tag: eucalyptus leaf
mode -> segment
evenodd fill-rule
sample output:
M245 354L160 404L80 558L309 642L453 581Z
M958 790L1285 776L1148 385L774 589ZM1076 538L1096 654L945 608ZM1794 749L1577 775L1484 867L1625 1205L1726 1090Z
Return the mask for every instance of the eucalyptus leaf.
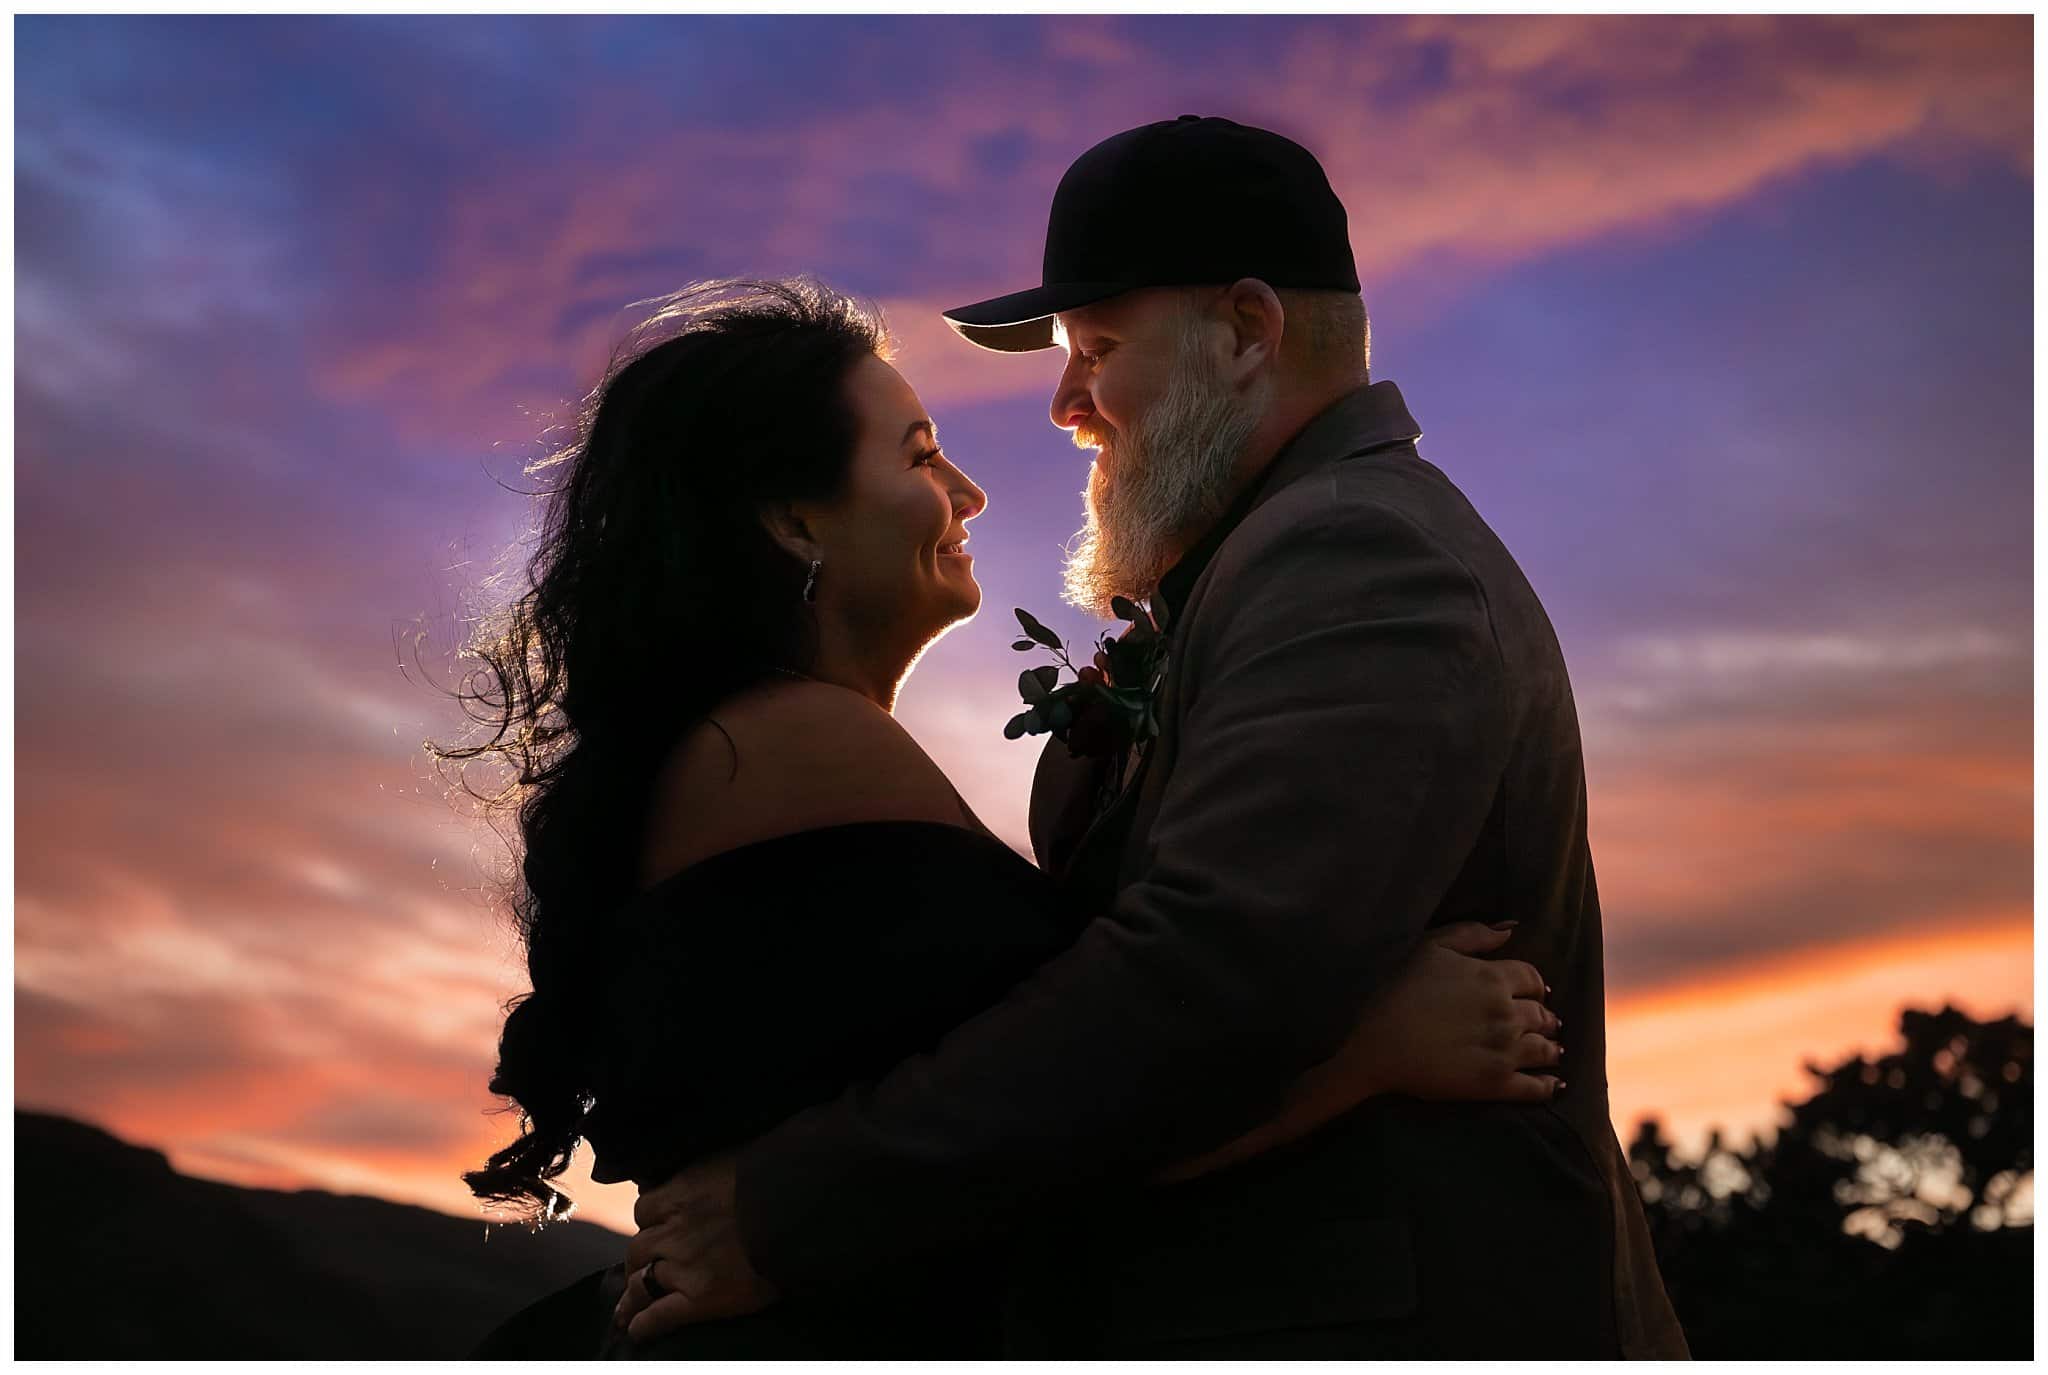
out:
M1019 714L1010 719L1005 725L1003 733L1006 739L1014 740L1019 738L1025 734L1033 713L1028 711Z
M1066 701L1051 703L1047 716L1050 727L1056 731L1065 729L1073 722L1073 710Z
M1035 675L1042 688L1049 694L1058 684L1059 670L1057 666L1051 665L1044 665L1027 671L1031 674Z
M1034 706L1046 699L1047 689L1040 675L1041 669L1027 669L1021 673L1018 682L1018 689L1021 697L1026 703Z
M1028 612L1021 608L1015 608L1015 612L1027 635L1033 640L1040 644L1057 651L1063 649L1063 644L1059 637L1044 626Z
M1028 651L1036 647L1036 642L1028 638L1015 641L1011 646L1013 650L1020 651Z
M1139 621L1144 614L1137 605L1128 599L1119 595L1112 598L1111 606L1113 614L1119 619L1135 623Z

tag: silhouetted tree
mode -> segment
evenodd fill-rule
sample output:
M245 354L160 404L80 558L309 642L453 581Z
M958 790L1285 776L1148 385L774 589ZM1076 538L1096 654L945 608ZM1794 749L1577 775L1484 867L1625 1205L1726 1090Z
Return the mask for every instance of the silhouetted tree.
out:
M1628 1151L1668 1286L1697 1357L2025 1358L2032 1353L2032 1027L2014 1017L1981 1023L1953 1008L1902 1013L1902 1048L1873 1061L1858 1056L1831 1068L1806 1065L1819 1084L1772 1138L1734 1149L1715 1131L1696 1160L1679 1157L1654 1119L1643 1120Z

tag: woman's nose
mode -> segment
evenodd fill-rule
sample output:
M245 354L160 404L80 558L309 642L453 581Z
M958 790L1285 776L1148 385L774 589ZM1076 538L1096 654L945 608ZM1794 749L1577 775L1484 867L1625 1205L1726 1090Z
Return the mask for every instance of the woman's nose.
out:
M959 484L955 492L955 512L963 522L973 519L986 509L987 497L984 491L963 473L959 473Z

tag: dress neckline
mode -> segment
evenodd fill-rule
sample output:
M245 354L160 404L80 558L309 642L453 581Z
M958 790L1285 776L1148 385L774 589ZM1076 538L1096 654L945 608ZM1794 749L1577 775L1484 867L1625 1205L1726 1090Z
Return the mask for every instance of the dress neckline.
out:
M904 818L852 821L798 830L734 846L699 859L630 894L625 905L634 906L692 877L727 864L740 857L810 838L846 835L851 832L901 830L931 833L949 833L1000 852L1036 871L1038 866L989 831L949 822Z

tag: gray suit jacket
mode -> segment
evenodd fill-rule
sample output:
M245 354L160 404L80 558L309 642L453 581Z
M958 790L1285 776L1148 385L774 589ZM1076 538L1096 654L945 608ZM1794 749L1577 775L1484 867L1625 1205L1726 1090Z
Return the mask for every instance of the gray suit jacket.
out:
M1076 840L1091 768L1049 745L1034 792L1033 837L1044 864L1105 914L1008 998L881 1082L795 1118L741 1153L740 1227L762 1273L794 1289L1032 1219L1040 1240L1020 1266L1014 1310L1020 1350L1109 1355L1684 1355L1606 1103L1599 914L1586 835L1583 765L1568 676L1548 618L1509 554L1446 477L1414 453L1417 430L1391 383L1356 390L1309 423L1167 587L1173 658L1159 706L1161 731L1115 803ZM1544 969L1565 1028L1567 1090L1552 1106L1448 1105L1380 1097L1291 1147L1173 1189L1133 1187L1164 1163L1217 1145L1270 1116L1292 1077L1330 1055L1428 928L1450 920L1521 918L1510 952Z

